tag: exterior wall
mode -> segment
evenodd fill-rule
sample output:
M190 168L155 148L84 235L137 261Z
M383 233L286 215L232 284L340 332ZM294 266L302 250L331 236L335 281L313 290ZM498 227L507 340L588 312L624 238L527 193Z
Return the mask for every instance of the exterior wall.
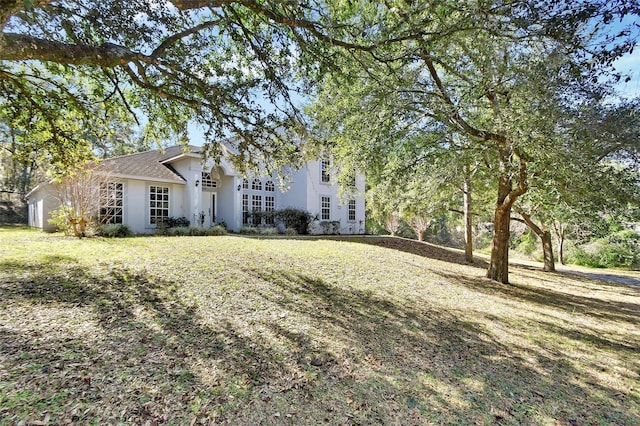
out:
M123 217L123 223L127 225L134 233L146 234L155 232L156 224L149 224L149 186L162 186L169 187L169 215L173 217L178 217L185 216L184 201L185 185L129 179L121 180L124 184Z
M276 198L276 209L281 209L289 207L292 207L308 211L307 192L308 194L307 177L307 169L304 168L300 170L284 170L284 173L288 174L289 178L289 181L285 190L281 190L278 185L276 188L277 197Z
M319 218L312 226L311 233L318 234L325 232L320 223L326 221L321 218L321 196L329 197L330 201L330 213L329 222L338 221L340 222L339 230L333 230L342 234L361 234L365 232L365 202L364 198L365 184L364 176L360 174L356 176L355 185L355 189L344 189L341 194L335 173L331 173L330 182L322 182L321 175L321 161L310 161L305 170L304 168L307 187L307 210ZM356 202L356 217L354 221L348 221L348 215L349 211L348 204L349 199L354 199Z
M45 184L30 194L28 200L28 226L39 228L46 232L55 232L57 228L48 222L51 217L51 212L59 208L60 202L55 194L54 187L49 184Z

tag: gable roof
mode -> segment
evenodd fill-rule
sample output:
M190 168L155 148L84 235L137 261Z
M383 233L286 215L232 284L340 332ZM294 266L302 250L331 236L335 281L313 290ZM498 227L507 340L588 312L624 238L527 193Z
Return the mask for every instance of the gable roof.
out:
M174 146L166 148L162 151L158 150L153 150L105 159L100 163L99 168L108 172L116 177L124 177L145 180L153 180L172 183L186 183L185 178L178 173L169 163L168 161L186 154L200 154L200 147L190 145L188 146Z

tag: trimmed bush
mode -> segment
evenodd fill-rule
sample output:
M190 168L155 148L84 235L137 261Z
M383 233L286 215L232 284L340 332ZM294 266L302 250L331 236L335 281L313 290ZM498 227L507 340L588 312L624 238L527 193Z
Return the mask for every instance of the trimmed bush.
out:
M290 207L290 208L281 209L274 212L274 217L276 221L284 224L286 228L294 228L298 234L305 235L309 233L309 226L315 217L308 212L300 209Z
M127 225L123 224L105 224L100 226L98 233L98 235L109 238L117 238L128 237L134 234Z
M192 227L179 227L169 228L165 230L165 235L170 236L215 236L224 235L227 233L226 229L218 225L210 228Z
M322 221L318 223L321 228L322 234L328 235L335 234L339 234L340 232L340 221Z
M260 233L260 229L256 227L244 226L240 228L238 232L239 234L252 235L256 235Z
M217 225L206 229L206 235L211 236L216 236L225 235L227 234L226 225L225 226L219 225Z
M190 221L185 217L169 217L163 220L164 227L165 225L167 228L182 227L189 227L190 225Z

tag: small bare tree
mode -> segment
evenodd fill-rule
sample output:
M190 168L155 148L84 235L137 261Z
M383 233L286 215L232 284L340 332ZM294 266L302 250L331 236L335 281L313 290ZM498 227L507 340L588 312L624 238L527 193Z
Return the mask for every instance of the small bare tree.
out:
M400 226L400 215L396 212L391 212L384 218L385 229L391 233L391 236L396 236Z
M429 227L431 220L424 216L414 215L410 217L408 222L410 226L415 233L419 241L424 241L424 235L426 231Z
M90 163L84 166L80 167L59 179L56 185L58 198L61 205L54 217L54 223L67 232L79 238L85 237L91 224L96 223L99 214L100 202L100 182L105 180L104 174L97 172L95 163Z

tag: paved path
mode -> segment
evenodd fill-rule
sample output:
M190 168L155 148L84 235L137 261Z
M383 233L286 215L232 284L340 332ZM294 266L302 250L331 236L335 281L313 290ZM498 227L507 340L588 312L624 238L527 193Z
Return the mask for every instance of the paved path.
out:
M578 271L570 270L566 270L562 271L591 278L610 281L620 283L627 284L640 285L640 279L629 277L615 275L605 274L590 273Z
M640 285L640 276L637 277L633 276L625 275L623 271L619 273L621 274L609 273L612 270L604 270L608 272L592 272L576 266L556 264L556 272L577 275L589 278L603 280L625 284ZM516 266L521 265L521 266L538 268L542 271L543 265L541 262L519 259L515 259L509 262Z

